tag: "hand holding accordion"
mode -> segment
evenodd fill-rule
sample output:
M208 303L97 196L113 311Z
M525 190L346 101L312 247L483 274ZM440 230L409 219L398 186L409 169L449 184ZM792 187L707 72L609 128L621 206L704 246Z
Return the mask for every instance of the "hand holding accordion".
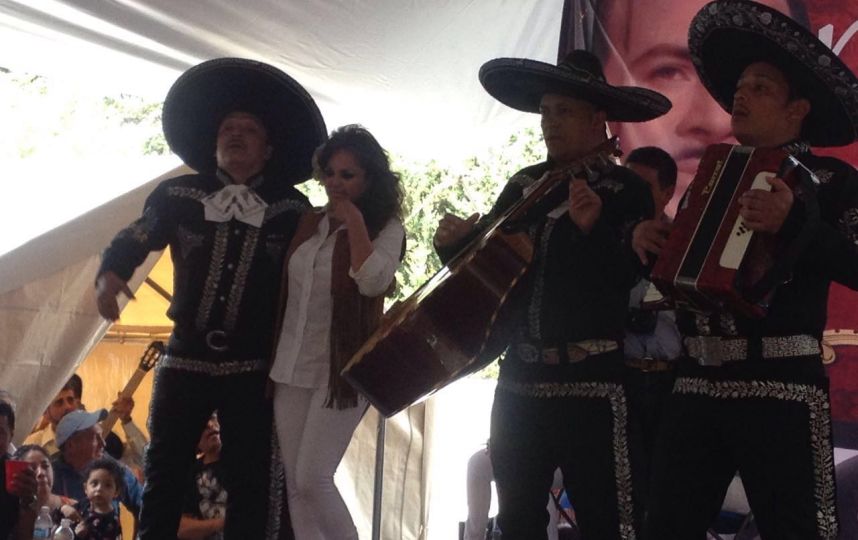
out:
M801 182L801 175L814 180L812 173L781 149L757 149L749 147L718 144L707 149L677 215L671 232L661 247L661 252L652 272L651 279L664 294L673 298L678 304L708 311L727 308L736 313L751 317L763 317L775 288L786 279L795 260L809 240L808 223L795 239L780 239L774 231L779 231L793 204L793 192Z

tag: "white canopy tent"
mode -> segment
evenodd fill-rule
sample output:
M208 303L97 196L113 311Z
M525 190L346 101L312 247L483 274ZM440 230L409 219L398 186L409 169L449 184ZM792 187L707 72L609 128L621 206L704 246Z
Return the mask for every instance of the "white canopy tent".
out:
M330 128L357 121L369 127L389 150L416 159L457 160L505 140L515 129L534 120L495 103L480 87L476 74L483 61L500 56L518 56L555 61L563 0L402 1L398 0L339 1L121 0L0 0L0 67L90 86L99 93L126 92L160 100L179 73L202 60L223 56L249 57L276 65L300 81L317 100ZM100 252L116 231L139 215L145 198L157 182L178 172L173 170L0 256L0 386L11 392L18 404L19 441L57 390L107 331L108 325L97 316L91 287ZM448 403L436 407L431 401L389 429L385 509L398 523L385 525L384 538L431 538L432 455L448 456L439 446L433 453L432 427L446 423L439 411L461 416L462 409ZM356 437L347 457L353 484L350 505L361 513L362 534L367 532L372 471L374 422L371 417ZM49 177L17 181L16 210L0 220L3 231L19 230L27 220L44 221L39 200L51 192ZM63 182L74 182L86 193L90 164L63 163ZM158 259L155 254L136 273L132 285L136 290ZM438 538L454 535L448 524L436 529ZM109 173L120 177L126 173L121 167ZM97 205L82 203L81 212ZM472 394L458 392L464 402ZM488 422L477 431L482 437Z

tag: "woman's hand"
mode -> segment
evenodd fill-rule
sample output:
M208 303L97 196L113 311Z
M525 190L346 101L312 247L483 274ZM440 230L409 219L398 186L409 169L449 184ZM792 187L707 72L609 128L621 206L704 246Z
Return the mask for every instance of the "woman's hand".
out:
M328 212L331 219L338 222L345 224L346 228L350 228L355 224L363 221L363 216L359 208L349 199L336 197L330 199L329 203Z

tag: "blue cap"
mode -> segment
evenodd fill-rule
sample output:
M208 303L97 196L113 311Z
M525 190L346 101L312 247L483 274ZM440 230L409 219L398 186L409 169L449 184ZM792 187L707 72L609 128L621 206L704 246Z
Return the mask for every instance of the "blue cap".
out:
M88 412L80 410L73 411L67 414L61 419L56 428L55 438L57 447L61 447L70 437L79 431L87 430L106 418L108 413L105 409L100 409L93 412Z

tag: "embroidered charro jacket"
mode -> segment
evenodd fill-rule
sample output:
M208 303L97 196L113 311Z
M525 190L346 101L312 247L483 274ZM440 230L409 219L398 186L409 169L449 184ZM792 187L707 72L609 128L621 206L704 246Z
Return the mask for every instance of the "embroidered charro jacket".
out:
M589 179L590 186L602 199L602 211L592 230L585 236L568 215L568 184L564 183L540 202L523 227L534 245L534 257L525 274L511 294L500 323L509 342L506 356L501 363L500 378L537 382L565 379L563 366L547 366L538 358L520 354L522 344L537 350L586 340L605 339L622 343L630 288L638 281L642 270L631 248L631 231L638 222L653 215L653 205L649 187L636 175L624 167L609 165ZM554 166L550 161L524 168L509 179L491 211L478 223L478 229L494 221L502 212L520 199L528 188ZM443 259L453 250L438 250Z
M231 196L231 180L222 170L215 175L195 174L169 179L158 185L146 201L142 217L118 233L104 253L99 275L111 270L126 281L149 253L169 246L174 267L174 287L168 315L175 323L165 359L170 366L198 370L201 361L226 360L255 364L258 371L266 370L273 342L274 324L283 259L301 212L310 207L306 197L291 186L260 175L250 180L241 196ZM233 367L246 372L247 365Z
M794 143L785 148L814 173L819 182L816 192L820 218L816 224L811 224L811 239L806 249L801 253L787 277L788 281L775 289L766 316L761 319L751 319L724 312L704 313L682 310L678 313L678 322L682 336L739 336L753 338L772 336L789 336L806 335L820 340L825 327L829 282L835 281L853 289L858 289L858 174L853 167L836 158L813 155L806 144ZM779 234L784 245L802 231L810 218L809 205L814 204L806 197L797 195L790 213ZM784 350L784 356L801 356Z

